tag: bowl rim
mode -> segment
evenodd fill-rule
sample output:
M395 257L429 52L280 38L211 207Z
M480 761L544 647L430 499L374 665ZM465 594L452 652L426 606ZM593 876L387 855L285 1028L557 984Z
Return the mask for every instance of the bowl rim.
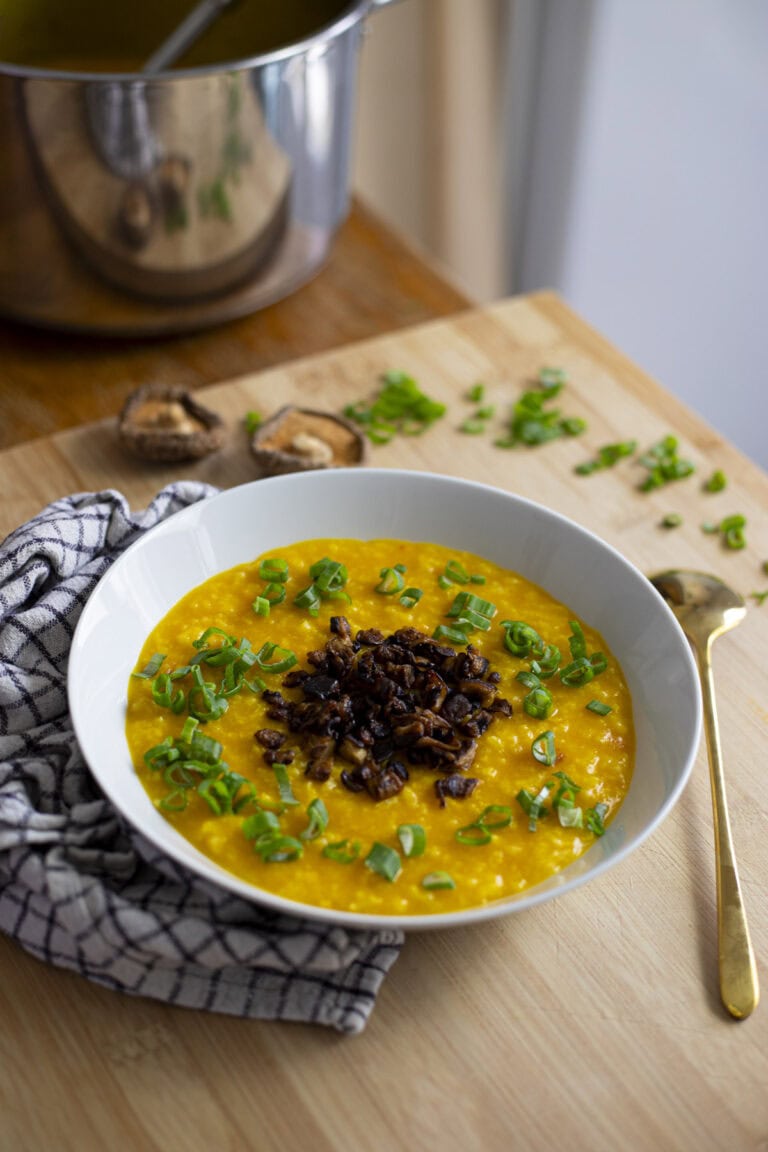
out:
M533 908L599 877L626 859L660 827L677 803L690 778L700 743L703 712L695 658L676 617L646 576L614 546L587 527L540 502L483 482L421 470L375 467L350 467L282 475L248 482L225 489L186 506L143 533L116 558L91 592L76 626L72 640L67 685L69 708L75 735L86 764L102 792L135 832L155 849L192 873L196 881L208 883L262 907L304 920L334 924L351 929L422 931L468 925ZM86 749L90 742L77 699L77 685L86 651L84 639L92 615L99 610L99 596L146 550L157 546L153 542L185 522L215 514L217 503L245 498L254 489L266 494L271 487L342 484L348 476L356 483L400 482L472 489L503 498L565 526L615 558L620 565L647 584L651 600L661 612L677 640L677 650L690 683L694 687L685 758L652 819L600 861L572 872L599 846L599 841L564 869L518 895L506 896L481 905L453 911L417 914L383 914L351 912L299 902L262 889L227 871L201 852L164 820L157 834L137 824L113 791L110 775L103 767L94 768ZM228 564L191 583L190 588L234 565ZM380 533L373 533L368 539L382 538ZM183 842L177 850L174 835Z

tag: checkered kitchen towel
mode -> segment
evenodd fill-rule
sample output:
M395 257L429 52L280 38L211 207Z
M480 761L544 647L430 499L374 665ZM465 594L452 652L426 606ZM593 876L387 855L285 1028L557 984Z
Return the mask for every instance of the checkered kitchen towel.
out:
M123 496L115 491L80 494L55 502L0 544L0 928L38 958L70 969L111 988L180 1005L254 1018L313 1022L351 1033L363 1030L384 977L396 959L403 939L398 932L351 931L277 915L202 881L162 855L131 828L100 794L76 743L67 707L66 674L70 641L84 603L115 557L140 535L185 506L214 494L213 488L186 481L164 488L144 511L132 515Z

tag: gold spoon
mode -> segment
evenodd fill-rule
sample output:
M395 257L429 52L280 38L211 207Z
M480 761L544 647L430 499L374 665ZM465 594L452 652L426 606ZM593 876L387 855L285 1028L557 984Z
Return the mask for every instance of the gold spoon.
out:
M706 739L709 758L712 793L717 882L718 946L720 989L723 1002L729 1013L736 1018L745 1018L755 1009L759 999L758 977L742 897L727 808L711 660L711 645L716 638L742 621L746 613L746 604L743 598L714 576L692 571L674 570L651 576L651 582L671 607L696 654L702 689Z

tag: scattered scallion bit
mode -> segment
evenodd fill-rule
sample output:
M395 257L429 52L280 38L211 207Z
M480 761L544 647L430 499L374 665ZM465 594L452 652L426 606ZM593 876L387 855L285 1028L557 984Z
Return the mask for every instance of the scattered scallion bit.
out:
M245 417L245 425L246 431L250 436L259 428L263 421L263 416L258 410L250 410Z
M291 784L288 776L286 764L281 763L273 763L272 767L278 787L280 801L282 805L289 806L296 806L300 803L293 794Z
M310 803L307 808L307 814L308 822L307 826L300 834L300 840L313 840L318 838L326 829L329 821L329 815L326 807L322 799L316 797Z
M402 870L402 866L399 854L393 849L377 841L372 846L364 860L365 866L388 881L393 882L397 879Z
M676 528L682 525L683 519L681 515L673 512L673 513L666 513L660 522L661 527L668 529Z
M399 602L404 608L411 609L419 602L424 592L420 588L410 587L405 589L399 598Z
M387 444L396 434L419 435L445 414L446 405L427 396L412 377L401 371L391 371L382 376L382 386L371 403L364 401L347 405L343 410L344 416L361 425L367 437L375 444Z
M438 870L430 873L423 877L421 884L426 891L451 890L455 889L455 882L448 872L442 870Z
M383 595L392 595L403 592L404 587L404 580L403 573L396 567L385 567L380 570L380 581L375 587L376 592Z
M404 855L409 858L423 855L426 849L426 834L424 829L420 824L401 824L397 829L397 833Z
M468 642L468 638L467 631L462 630L458 623L454 626L438 625L435 629L432 635L432 639L442 642L447 641L448 643L460 646L466 646Z
M579 475L590 475L595 472L613 467L622 459L631 455L636 451L637 443L634 439L606 444L599 448L595 457L574 467L575 473Z
M481 383L477 383L470 388L467 393L467 399L470 403L479 404L483 401L485 394L485 386Z
M735 514L726 517L717 523L709 522L702 523L701 527L702 531L708 534L719 534L725 547L731 550L740 550L746 547L746 541L745 530L747 522L745 517L741 514Z
M652 446L638 459L648 472L645 478L639 485L640 491L647 492L688 476L695 471L694 465L678 455L678 442L675 436L668 435Z
M552 787L551 783L542 787L535 796L529 789L521 789L517 794L516 799L528 817L528 822L529 831L536 832L538 820L546 816L547 810L544 802L548 797Z
M586 709L597 715L603 716L607 715L612 711L612 707L596 699L587 702Z
M274 582L269 582L265 587L262 593L262 597L272 606L276 606L282 603L286 598L286 589L284 583Z
M513 817L511 808L507 805L493 804L486 807L480 815L478 819L478 824L491 831L509 826L512 822Z
M154 653L144 668L140 671L131 673L133 677L139 679L153 679L159 672L165 659L165 654Z
M563 416L560 409L547 407L560 393L566 382L567 376L564 370L556 368L541 368L536 388L524 391L514 404L506 435L495 442L498 447L511 448L521 444L528 446L537 446L563 436L576 436L585 430L587 424L583 419Z
M457 842L465 846L483 846L489 843L492 839L492 833L486 826L477 821L458 829L455 833L455 838Z
M523 700L523 708L527 715L535 719L546 719L550 714L554 705L553 697L551 692L547 688L540 686L531 689Z
M258 573L260 579L269 582L285 583L289 577L289 566L286 560L276 557L266 558L260 563Z
M354 841L350 842L347 838L343 840L325 845L322 850L322 855L338 863L345 864L352 864L359 856L361 848L359 841Z
M271 603L268 598L261 596L257 596L255 600L252 603L252 609L257 616L269 616Z
M459 426L458 429L461 433L469 435L479 435L485 433L487 425L486 421L476 416L465 419Z
M284 648L273 642L265 642L255 655L255 662L262 671L273 674L286 672L297 663L297 658L294 652L288 649Z
M608 805L604 803L598 803L592 808L587 810L585 814L585 821L588 828L596 836L602 836L605 832L605 827L604 820L608 810Z
M725 474L721 469L716 469L703 484L703 490L709 493L716 493L725 489L727 485L727 479Z
M751 598L755 599L758 605L761 606L765 601L768 597L768 590L761 591L754 591L750 593Z
M534 739L531 746L532 755L538 762L549 767L553 766L556 760L555 738L553 730L546 730Z
M342 600L351 604L351 597L345 589L348 578L348 571L345 565L328 558L323 558L312 565L309 570L311 583L301 590L293 600L295 606L306 609L313 618L318 615L322 601Z

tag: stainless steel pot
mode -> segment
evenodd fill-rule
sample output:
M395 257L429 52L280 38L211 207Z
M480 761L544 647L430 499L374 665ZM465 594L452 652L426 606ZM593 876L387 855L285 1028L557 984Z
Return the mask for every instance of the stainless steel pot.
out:
M147 76L140 66L185 14L189 0L106 4L102 1L0 0L0 25L5 63L0 63L0 314L40 326L116 334L159 334L194 329L255 311L289 294L318 270L348 209L349 163L360 39L366 16L388 0L242 0L223 14L174 69Z

